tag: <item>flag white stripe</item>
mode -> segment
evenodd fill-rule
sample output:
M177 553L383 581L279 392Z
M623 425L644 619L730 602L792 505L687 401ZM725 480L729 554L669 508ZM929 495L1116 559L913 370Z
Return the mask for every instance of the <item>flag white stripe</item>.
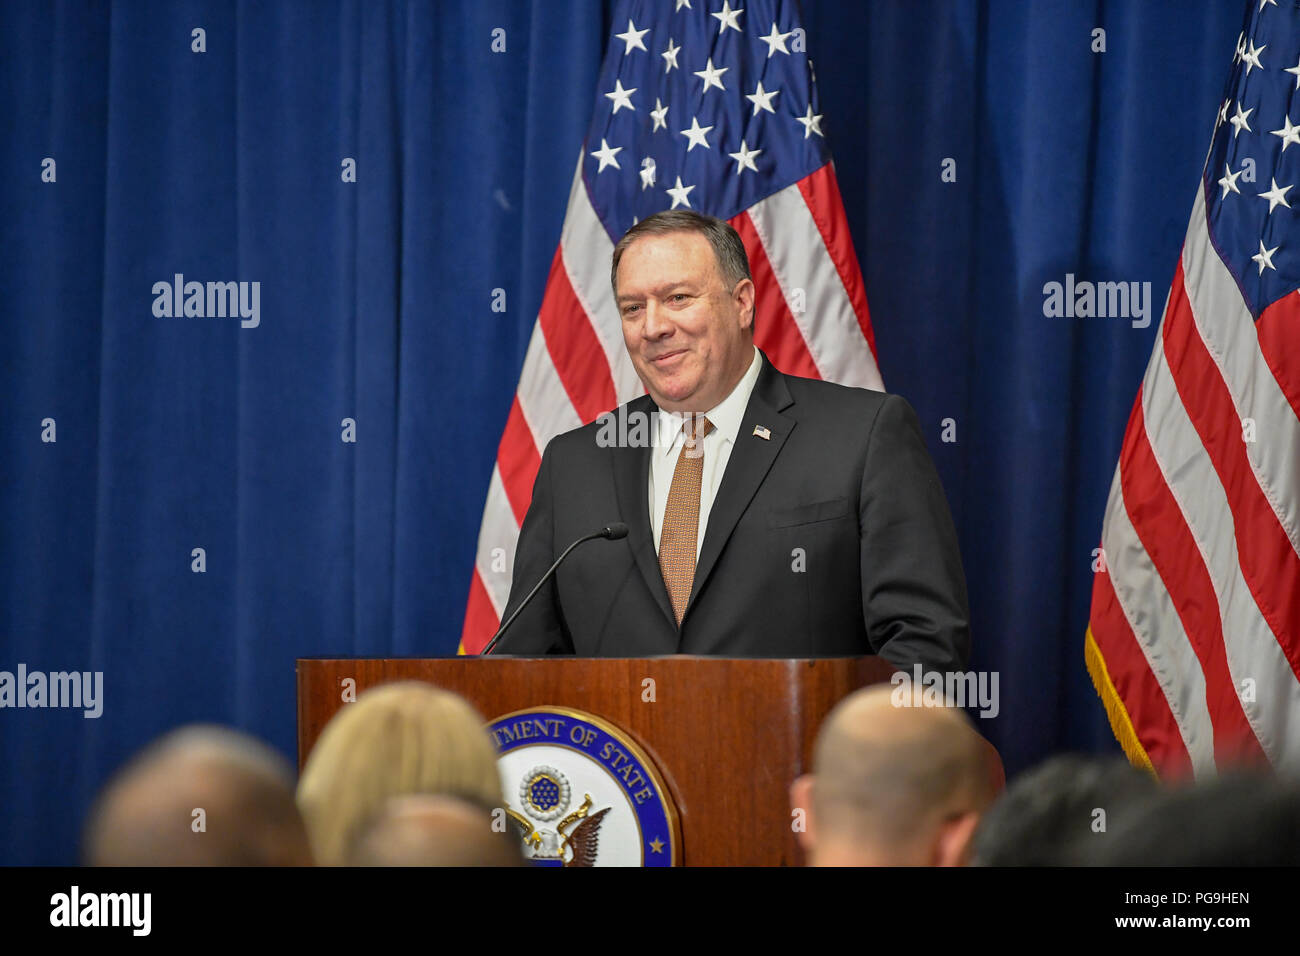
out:
M883 381L848 294L800 189L796 183L756 203L747 210L783 295L821 377L837 383L883 391ZM803 290L803 302L798 302L796 290Z
M534 327L525 358L517 393L524 418L530 429L539 455L554 436L581 426L581 421L565 390L550 354L541 323L537 322Z
M478 539L475 565L499 621L506 605L510 590L515 551L519 529L507 496L498 467L494 466L490 482ZM503 548L503 554L497 564L502 570L494 570L494 550Z
M1198 188L1183 254L1183 267L1188 298L1204 345L1224 379L1240 421L1254 420L1256 441L1244 442L1245 451L1258 483L1296 552L1300 555L1300 422L1260 351L1256 325L1233 278L1211 244L1206 219L1204 190Z
M1168 592L1130 520L1122 496L1119 468L1115 471L1102 536L1102 545L1117 601L1171 709L1197 777L1212 776L1216 771L1213 724L1207 705L1204 673Z
M601 344L614 386L616 402L622 404L644 393L644 388L627 353L624 343L621 320L610 282L610 271L614 245L595 212L581 177L582 155L573 181L561 239L562 260L572 288Z

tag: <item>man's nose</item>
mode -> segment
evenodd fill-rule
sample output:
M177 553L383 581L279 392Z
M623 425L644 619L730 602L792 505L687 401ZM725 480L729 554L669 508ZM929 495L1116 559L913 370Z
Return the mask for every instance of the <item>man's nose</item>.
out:
M658 302L651 301L646 304L645 318L643 323L642 334L645 339L657 339L671 334L673 327L670 320Z

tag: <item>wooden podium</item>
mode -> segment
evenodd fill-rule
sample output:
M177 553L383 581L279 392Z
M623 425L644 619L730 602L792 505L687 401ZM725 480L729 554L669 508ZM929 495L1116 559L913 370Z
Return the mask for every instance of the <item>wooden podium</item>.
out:
M554 706L585 711L619 728L637 743L657 768L676 805L680 823L680 862L687 865L798 865L802 860L793 829L787 789L793 780L809 768L816 733L824 717L840 699L863 685L888 680L894 669L880 658L756 659L674 656L644 659L464 657L437 659L301 659L297 661L299 762L301 767L326 723L343 704L344 680L353 679L357 695L371 686L398 680L421 680L457 692L473 703L488 720L530 707Z

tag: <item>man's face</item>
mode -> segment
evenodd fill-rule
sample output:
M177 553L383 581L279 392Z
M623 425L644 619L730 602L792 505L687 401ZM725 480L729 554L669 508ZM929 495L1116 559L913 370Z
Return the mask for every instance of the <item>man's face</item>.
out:
M752 360L753 281L745 278L732 289L727 287L708 239L701 233L683 231L638 238L624 250L617 272L618 302L626 348L643 384L661 410L683 412L705 412L717 405L735 386Z

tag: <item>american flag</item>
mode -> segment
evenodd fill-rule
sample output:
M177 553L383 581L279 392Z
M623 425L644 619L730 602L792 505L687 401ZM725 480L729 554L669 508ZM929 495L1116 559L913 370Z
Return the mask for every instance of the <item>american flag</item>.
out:
M1106 508L1101 541L1105 573L1096 573L1085 653L1087 664L1116 734L1131 760L1166 776L1207 776L1235 762L1293 763L1300 755L1300 324L1300 125L1300 15L1295 4L1251 0L1156 343L1130 417Z
M756 287L755 342L782 372L881 390L865 293L835 177L805 40L794 3L769 0L634 0L619 4L594 98L592 119L578 159L561 236L488 488L461 642L461 652L476 653L494 633L510 591L515 542L529 503L542 449L554 438L645 392L624 347L619 314L608 279L614 243L637 221L664 209L689 208L728 220L745 242Z

